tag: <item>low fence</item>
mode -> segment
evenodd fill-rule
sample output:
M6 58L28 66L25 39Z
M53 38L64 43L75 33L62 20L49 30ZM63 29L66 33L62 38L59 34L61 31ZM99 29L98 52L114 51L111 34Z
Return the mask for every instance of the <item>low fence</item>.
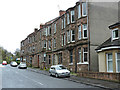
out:
M86 71L88 72L80 72L79 71L78 76L83 77L93 78L98 79L107 80L120 82L120 73L115 73L101 72L90 72Z

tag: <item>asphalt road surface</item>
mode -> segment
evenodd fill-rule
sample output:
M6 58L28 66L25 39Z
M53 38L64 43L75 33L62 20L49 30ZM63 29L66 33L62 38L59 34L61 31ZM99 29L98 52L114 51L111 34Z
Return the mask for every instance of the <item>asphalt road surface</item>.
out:
M70 81L59 78L57 78L45 75L30 71L26 69L19 69L16 67L11 67L10 65L4 66L0 65L0 73L2 72L2 74L0 74L0 79L0 83L2 83L0 87L5 88L98 88L96 87L95 87L88 85L83 84Z

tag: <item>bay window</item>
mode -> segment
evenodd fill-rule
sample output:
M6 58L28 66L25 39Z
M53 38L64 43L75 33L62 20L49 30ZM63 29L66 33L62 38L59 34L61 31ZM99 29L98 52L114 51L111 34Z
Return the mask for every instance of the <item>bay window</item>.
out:
M107 72L113 72L113 62L112 53L108 53L110 54L107 54Z
M120 72L120 52L118 53L116 53L116 72Z

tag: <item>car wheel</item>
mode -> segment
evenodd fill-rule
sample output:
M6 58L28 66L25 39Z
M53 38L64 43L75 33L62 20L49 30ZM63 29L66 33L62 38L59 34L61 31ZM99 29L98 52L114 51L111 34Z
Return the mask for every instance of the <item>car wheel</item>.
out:
M59 77L57 73L56 72L55 76L57 79Z
M49 71L49 75L52 76L52 75Z

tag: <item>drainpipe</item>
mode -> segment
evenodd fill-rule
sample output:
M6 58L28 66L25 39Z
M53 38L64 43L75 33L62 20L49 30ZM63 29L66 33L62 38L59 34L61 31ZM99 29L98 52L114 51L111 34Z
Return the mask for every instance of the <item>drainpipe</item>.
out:
M90 1L86 0L87 13L87 23L88 35L88 71L90 71L90 35L89 22L88 18L89 20L88 16L89 17L88 13L89 9L88 11L89 7L88 9L88 2Z

